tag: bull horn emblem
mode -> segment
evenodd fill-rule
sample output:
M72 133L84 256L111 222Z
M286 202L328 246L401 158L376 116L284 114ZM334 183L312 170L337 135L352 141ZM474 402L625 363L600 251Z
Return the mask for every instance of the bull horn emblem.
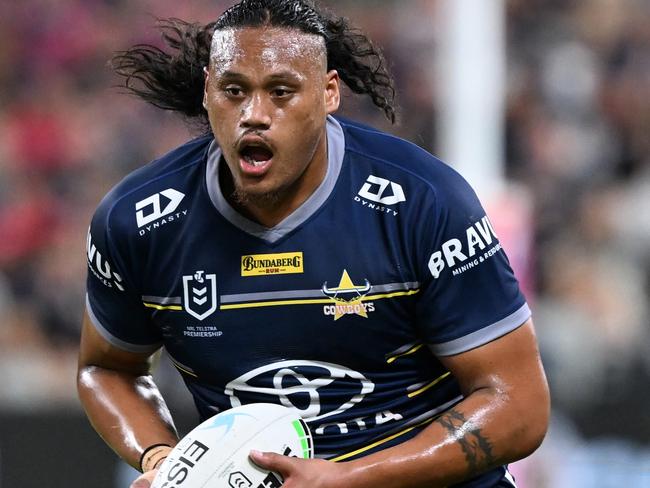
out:
M347 302L361 298L368 294L371 289L371 283L365 278L363 286L358 286L353 284L346 270L344 270L340 283L337 287L329 288L327 280L322 286L321 290L324 295L334 300Z

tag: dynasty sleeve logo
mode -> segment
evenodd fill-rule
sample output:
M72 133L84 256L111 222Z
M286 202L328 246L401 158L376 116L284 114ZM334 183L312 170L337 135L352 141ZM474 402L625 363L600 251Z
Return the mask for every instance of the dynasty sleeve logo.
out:
M143 236L149 232L162 226L179 220L187 215L188 209L178 209L186 195L172 188L169 188L144 199L135 204L137 226L139 235Z

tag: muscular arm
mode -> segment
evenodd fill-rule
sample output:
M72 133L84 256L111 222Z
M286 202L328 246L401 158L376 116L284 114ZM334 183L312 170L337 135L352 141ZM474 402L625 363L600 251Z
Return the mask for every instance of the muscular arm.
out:
M493 342L472 351L440 359L457 378L462 388L465 399L440 417L413 439L403 444L354 462L351 475L360 482L354 486L372 486L371 479L382 480L382 487L446 486L475 476L493 467L525 457L538 447L546 432L549 414L549 397L547 385L539 357L532 324L530 320L520 328Z
M116 453L132 466L140 469L139 461L143 451L149 446L161 443L173 446L179 441L169 412L150 374L151 355L131 353L114 347L102 338L91 323L86 312L84 316L81 340L77 380L78 390L81 402L94 428Z
M274 468L285 474L285 488L294 488L330 486L399 488L442 487L472 478L489 469L525 457L538 447L546 432L550 408L548 388L539 357L532 322L528 321L518 329L497 340L471 351L440 359L460 383L465 399L441 416L414 438L404 443L348 463L331 463L324 461L315 461L310 465L270 454L253 454L254 462Z

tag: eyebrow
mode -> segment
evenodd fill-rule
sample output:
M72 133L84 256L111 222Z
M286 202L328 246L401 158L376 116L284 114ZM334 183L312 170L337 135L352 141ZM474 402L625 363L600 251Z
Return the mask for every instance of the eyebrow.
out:
M220 76L221 78L238 79L244 79L246 78L243 74L236 72L228 70L225 70Z
M293 71L285 70L272 74L265 78L265 82L274 82L291 80L296 82L301 81L305 77ZM247 78L247 76L239 72L227 70L221 74L220 78L224 79L235 80L240 80L245 81Z
M300 80L305 77L297 73L292 71L281 71L273 74L268 77L269 82L270 81L282 80L289 79L296 80Z

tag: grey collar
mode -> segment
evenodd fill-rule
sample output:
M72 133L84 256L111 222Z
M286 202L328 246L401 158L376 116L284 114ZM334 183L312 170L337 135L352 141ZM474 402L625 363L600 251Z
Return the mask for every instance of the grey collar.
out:
M219 182L219 166L221 158L221 151L215 141L211 142L208 152L206 175L206 182L209 196L216 209L231 223L243 231L271 243L276 242L304 222L322 206L330 195L338 179L342 165L345 151L345 140L343 131L339 123L332 117L328 115L327 124L328 166L326 174L321 184L307 200L276 226L268 228L248 219L239 213L228 203L223 194Z

